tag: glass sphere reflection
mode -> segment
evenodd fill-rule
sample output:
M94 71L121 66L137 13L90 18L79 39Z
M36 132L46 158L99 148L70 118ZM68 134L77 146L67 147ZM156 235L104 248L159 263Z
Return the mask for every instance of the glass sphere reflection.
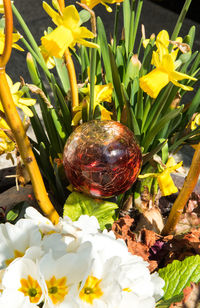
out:
M77 190L98 198L106 198L117 195L124 192L130 188L137 178L140 171L142 161L142 157L140 149L135 139L133 132L119 122L111 121L92 120L77 127L68 139L64 149L63 158L63 162L66 175L69 181Z

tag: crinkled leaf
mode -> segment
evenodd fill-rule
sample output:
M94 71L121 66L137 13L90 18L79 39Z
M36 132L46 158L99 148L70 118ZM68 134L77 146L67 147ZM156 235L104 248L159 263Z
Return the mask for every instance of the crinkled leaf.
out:
M200 282L200 256L196 254L196 256L187 257L182 261L175 260L170 264L167 265L167 267L160 269L159 272L160 277L164 279L165 283L164 290L164 297L163 295L164 300L167 300L177 295L180 295L185 287L190 285L191 282L197 283Z
M64 216L68 216L74 221L78 219L81 215L84 215L95 216L98 220L101 229L104 229L106 225L111 224L114 222L115 209L118 208L117 204L115 203L104 200L94 199L88 196L81 193L76 192L72 192L67 199L64 205Z

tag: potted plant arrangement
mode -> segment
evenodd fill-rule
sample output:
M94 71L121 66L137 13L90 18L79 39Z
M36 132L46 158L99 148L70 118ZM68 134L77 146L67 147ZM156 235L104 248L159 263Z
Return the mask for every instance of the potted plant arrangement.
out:
M186 0L171 37L165 29L146 38L143 25L140 43L136 45L136 35L140 35L139 21L144 0L112 0L102 1L82 0L74 5L67 5L64 0L53 0L51 5L44 1L43 8L55 24L54 28L49 27L41 38L41 45L37 44L28 27L14 3L9 0L0 0L0 154L6 153L17 157L16 177L21 187L31 182L33 194L27 194L26 199L31 201L33 208L28 201L11 208L5 204L1 209L4 221L0 224L0 306L7 307L111 308L154 307L197 307L199 299L198 291L200 280L200 195L194 192L200 173L200 88L189 103L184 99L187 92L192 91L199 78L200 60L199 51L192 51L195 38L195 26L191 28L185 37L179 37L180 28L192 0ZM28 83L22 78L17 82L12 81L6 68L13 47L27 52L26 62L32 83ZM171 173L181 172L182 162L176 162L173 154L186 143L195 150L190 168L181 189L176 186ZM108 42L103 21L94 13L93 8L102 3L109 14L112 10L110 5L115 5L114 33ZM13 30L13 13L21 26L23 34ZM118 20L122 9L124 24L119 38ZM36 138L29 138L26 133L31 123ZM21 120L16 108L22 109L25 117ZM80 72L76 73L75 60Z

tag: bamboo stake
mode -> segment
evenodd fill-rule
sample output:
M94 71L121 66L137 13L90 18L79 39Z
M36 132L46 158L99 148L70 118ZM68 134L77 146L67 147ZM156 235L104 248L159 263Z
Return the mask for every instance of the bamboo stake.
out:
M11 53L12 47L12 41L13 21L11 4L10 0L3 0L4 4L5 17L6 21L5 38L5 44L3 53L0 57L0 97L3 108L6 116L7 122L11 129L17 144L20 154L25 165L28 171L32 184L35 197L39 205L44 213L52 222L56 224L59 220L59 216L48 197L41 174L32 150L31 145L27 136L13 100L8 83L6 78L5 67L9 59Z
M187 202L197 183L199 177L200 171L200 143L199 143L193 157L190 169L186 178L183 186L177 198L174 203L167 221L164 228L162 232L163 235L167 235L173 232L179 220L185 206Z

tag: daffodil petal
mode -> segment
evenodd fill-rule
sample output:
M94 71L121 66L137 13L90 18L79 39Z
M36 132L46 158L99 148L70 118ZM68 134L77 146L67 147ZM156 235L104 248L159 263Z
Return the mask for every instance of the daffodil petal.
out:
M63 55L67 47L69 47L73 42L73 36L70 30L63 26L58 26L57 28L50 33L42 37L41 40L43 48L47 51L48 55L51 57L61 58Z
M74 116L71 123L73 125L71 126L75 126L78 125L80 120L81 120L82 116L82 110L80 111L78 111Z
M157 52L153 51L152 58L152 63L151 61L152 65L156 65L154 66L158 67L160 66L160 62L159 55Z
M11 91L11 93L14 93L18 92L18 91L20 87L20 82L16 82L13 86L12 84Z
M27 106L33 106L36 102L36 100L35 99L27 98L20 98L19 101L20 104Z
M158 68L156 68L148 74L140 78L139 82L142 89L145 92L150 96L153 98L156 98L163 87L165 87L169 82L169 75L164 71Z
M162 67L165 69L166 69L167 72L171 74L171 72L173 72L175 68L173 59L172 58L171 54L167 54L163 56L162 61L160 65Z
M99 105L101 112L101 118L102 122L104 120L111 120L111 118L112 112L108 111L105 107L100 104Z
M178 192L178 190L174 183L172 178L171 176L168 172L164 174L162 174L157 178L159 187L161 191L163 197L164 196L170 195L172 194Z
M95 48L99 48L99 45L85 40L83 39L77 39L77 42L81 44L82 45L87 46L85 47Z
M63 11L63 25L68 28L69 26L71 29L75 29L79 26L80 22L80 17L77 10L76 9L74 5L70 5L66 7L65 7Z
M12 47L20 51L24 51L24 49L17 44L12 44Z
M25 105L24 104L16 103L16 106L21 109L24 113L26 115L29 117L33 117L33 114L31 110L29 109L31 108L29 108Z
M179 80L187 79L196 81L198 80L194 77L192 77L186 74L180 72L174 71L170 73L170 79Z
M43 8L46 12L52 19L52 20L56 25L60 25L62 21L62 19L59 13L58 13L53 9L45 2L43 2Z
M171 80L172 83L178 87L179 87L186 91L193 91L193 88L189 86L184 85L174 80Z
M95 102L97 103L106 102L104 101L108 102L111 102L112 100L112 93L113 89L112 88L112 84L110 83L106 85L96 85L95 88Z

